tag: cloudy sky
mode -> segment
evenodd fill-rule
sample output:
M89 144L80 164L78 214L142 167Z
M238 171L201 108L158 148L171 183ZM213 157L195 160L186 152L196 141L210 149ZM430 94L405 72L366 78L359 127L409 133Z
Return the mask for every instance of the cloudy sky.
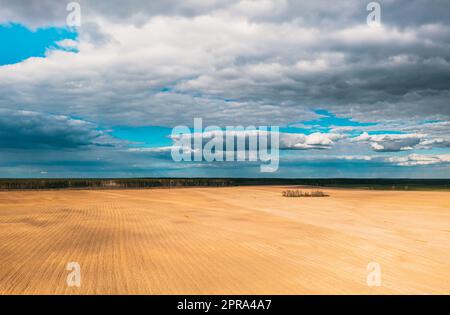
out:
M381 25L367 25L367 1L226 0L138 0L80 1L81 25L76 27L67 27L67 0L0 0L0 177L125 177L166 176L311 177L425 177L450 178L450 1L381 0ZM282 147L279 170L273 173L261 173L258 163L206 162L173 162L170 153L172 128L177 125L192 126L195 117L202 118L204 126L280 126Z

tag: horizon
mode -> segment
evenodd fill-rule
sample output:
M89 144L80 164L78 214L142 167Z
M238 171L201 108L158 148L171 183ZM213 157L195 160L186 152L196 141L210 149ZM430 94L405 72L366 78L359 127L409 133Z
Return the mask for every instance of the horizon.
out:
M18 177L12 178L0 177L0 181L3 180L101 180L132 179L233 179L238 180L243 179L266 180L411 180L416 181L427 180L450 181L450 178L425 178L397 177L52 177L34 177L36 178L28 177Z

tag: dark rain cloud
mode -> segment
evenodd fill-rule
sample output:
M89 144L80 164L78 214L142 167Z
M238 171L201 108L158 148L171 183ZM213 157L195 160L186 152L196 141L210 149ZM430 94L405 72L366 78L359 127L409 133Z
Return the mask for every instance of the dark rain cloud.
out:
M88 146L110 146L118 142L115 141L102 131L98 130L94 124L81 120L71 118L67 116L59 115L54 115L28 111L0 109L0 147L3 149L7 148L24 149L67 149L80 148Z

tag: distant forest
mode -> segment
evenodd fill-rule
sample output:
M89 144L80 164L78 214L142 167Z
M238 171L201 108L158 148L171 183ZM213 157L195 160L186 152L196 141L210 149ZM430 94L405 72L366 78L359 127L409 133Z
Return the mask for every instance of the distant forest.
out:
M281 179L259 178L127 178L116 178L114 179L0 179L0 190L32 190L55 189L135 189L154 188L159 187L164 188L187 187L215 187L238 186L263 185L277 185L327 187L357 188L368 189L416 190L450 190L450 179Z

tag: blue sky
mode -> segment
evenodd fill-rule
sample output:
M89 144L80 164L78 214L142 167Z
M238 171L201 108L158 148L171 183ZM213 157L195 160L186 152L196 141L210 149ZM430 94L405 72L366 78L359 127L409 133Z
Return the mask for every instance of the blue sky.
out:
M0 51L0 65L14 64L25 60L31 57L44 57L48 49L63 49L56 44L62 40L68 39L73 40L77 39L77 32L64 27L45 27L32 30L21 24L16 23L0 24L0 40L2 43L2 48Z
M449 21L443 14L449 6L443 3L428 5L426 15L423 5L409 2L386 4L382 28L372 29L365 24L365 11L356 1L348 0L347 7L354 3L354 9L345 13L320 2L313 6L288 1L281 7L272 0L275 9L266 12L263 6L251 13L242 9L237 0L225 4L203 7L192 4L188 11L179 3L154 2L151 8L139 1L127 8L111 7L107 10L98 3L82 3L82 26L75 28L66 27L66 11L60 6L44 2L37 12L36 6L6 5L0 9L0 158L0 177L144 177L148 176L321 177L450 177L450 100ZM172 128L178 125L193 127L194 118L202 118L205 126L279 126L282 140L280 167L274 174L260 173L258 164L225 162L175 163L170 156ZM402 13L406 5L410 13L408 20Z

